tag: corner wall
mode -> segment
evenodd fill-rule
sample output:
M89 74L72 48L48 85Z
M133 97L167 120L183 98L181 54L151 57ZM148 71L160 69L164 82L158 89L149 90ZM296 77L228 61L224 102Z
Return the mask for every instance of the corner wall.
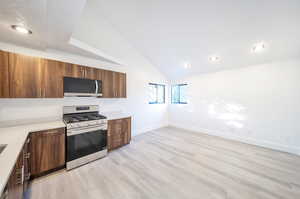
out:
M171 104L169 107L169 124L172 126L219 136L244 142L280 150L300 155L300 82L300 60L292 60L288 61L252 66L209 74L197 75L173 82L188 83L188 105L182 105Z

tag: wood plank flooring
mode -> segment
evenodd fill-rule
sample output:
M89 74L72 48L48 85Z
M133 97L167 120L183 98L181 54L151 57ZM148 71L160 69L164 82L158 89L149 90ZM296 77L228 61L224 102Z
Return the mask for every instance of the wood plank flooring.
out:
M300 157L290 154L228 140L204 134L186 131L169 127L153 131L134 137L131 144L110 153L107 157L68 172L65 171L36 180L31 184L29 195L31 199L149 199L235 199L300 199Z

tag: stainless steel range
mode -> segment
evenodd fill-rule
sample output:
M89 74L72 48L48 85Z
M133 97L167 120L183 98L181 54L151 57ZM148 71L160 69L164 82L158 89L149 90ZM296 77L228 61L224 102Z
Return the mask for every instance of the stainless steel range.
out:
M67 150L67 163L66 165L68 171L69 170L87 163L100 158L106 156L107 152L107 121L106 117L101 115L98 113L99 107L95 105L91 105L87 106L66 106L62 109L64 114L63 117L64 121L67 127Z

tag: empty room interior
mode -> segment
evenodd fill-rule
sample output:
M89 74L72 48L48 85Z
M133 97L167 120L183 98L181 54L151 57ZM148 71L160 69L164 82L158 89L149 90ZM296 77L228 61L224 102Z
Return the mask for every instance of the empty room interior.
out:
M125 0L0 0L0 199L300 199L300 0L226 0Z

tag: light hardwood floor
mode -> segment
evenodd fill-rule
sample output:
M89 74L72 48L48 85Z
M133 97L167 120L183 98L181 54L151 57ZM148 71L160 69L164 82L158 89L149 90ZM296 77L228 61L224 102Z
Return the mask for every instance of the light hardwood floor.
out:
M300 199L300 157L289 154L206 135L173 128L163 128L134 137L131 144L110 153L107 157L68 172L64 171L33 181L30 188L30 198L35 199L158 199L259 199Z

